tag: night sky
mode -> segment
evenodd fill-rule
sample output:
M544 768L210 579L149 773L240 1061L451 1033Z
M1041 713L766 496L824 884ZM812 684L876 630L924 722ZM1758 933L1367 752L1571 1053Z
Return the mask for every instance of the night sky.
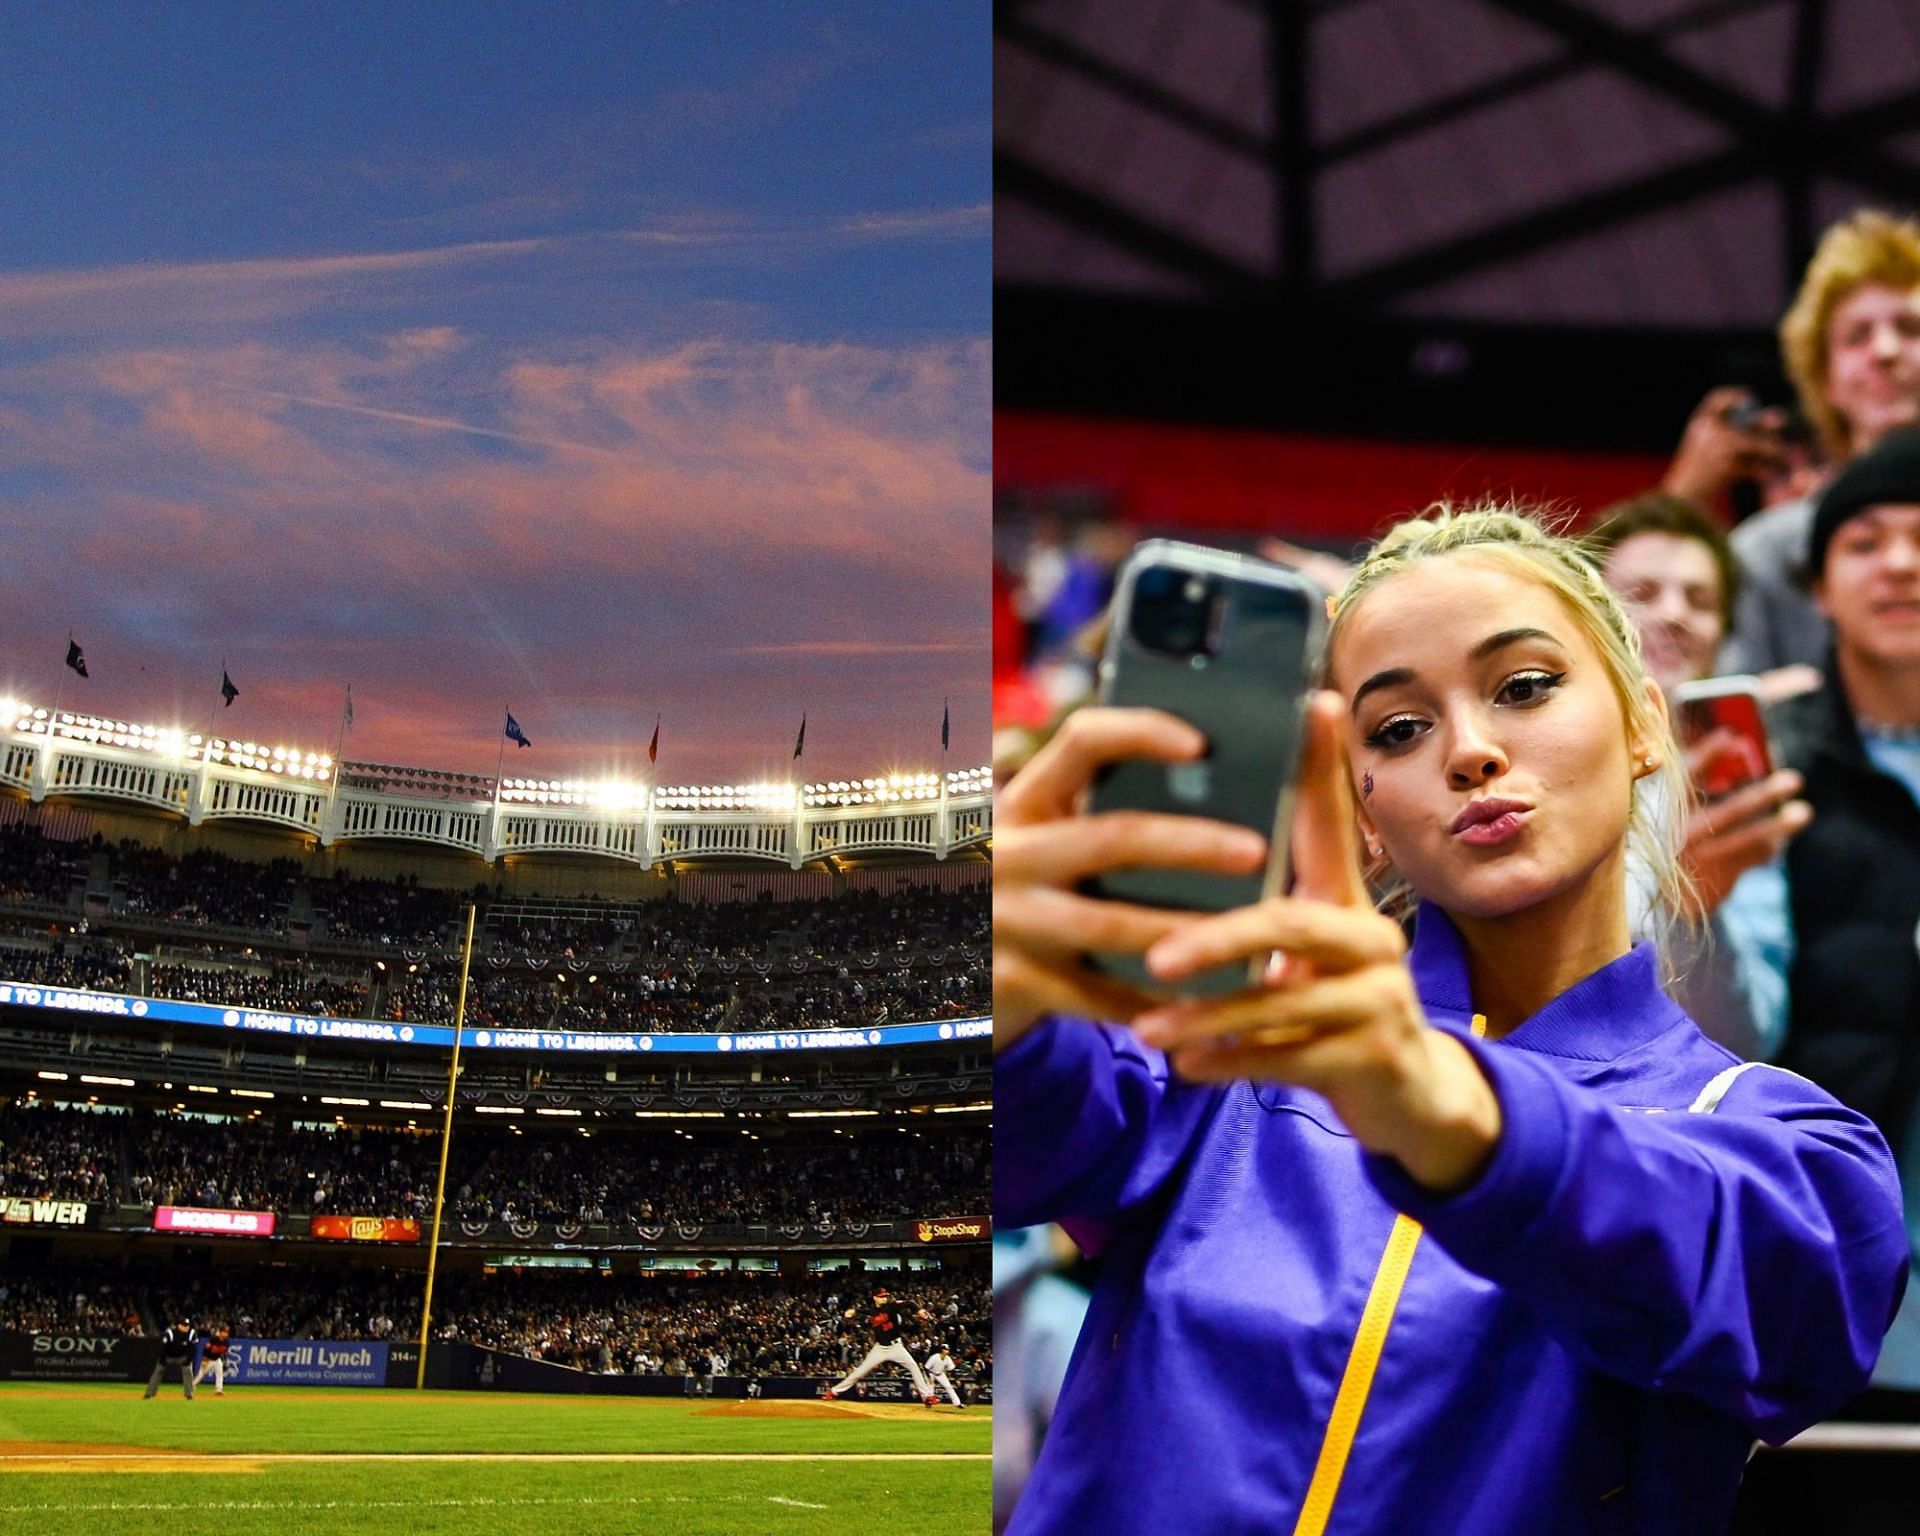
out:
M0 689L68 709L333 752L348 682L356 705L348 758L491 773L509 707L535 746L508 750L508 773L560 777L643 772L656 714L662 717L659 783L827 777L938 766L942 698L952 696L954 769L987 761L990 327L989 22L983 5L710 3L159 6L10 6L0 145ZM61 669L69 629L86 649L88 682ZM219 710L222 661L241 695ZM807 752L789 761L803 709Z

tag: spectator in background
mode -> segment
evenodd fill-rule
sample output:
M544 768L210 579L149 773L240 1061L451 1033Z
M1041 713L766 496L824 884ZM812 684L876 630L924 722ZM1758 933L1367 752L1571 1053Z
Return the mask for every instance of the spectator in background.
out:
M1793 941L1781 849L1811 818L1798 772L1783 770L1690 812L1682 855L1697 900L1690 921L1677 925L1671 939L1677 998L1709 1037L1750 1060L1776 1055L1787 1030L1787 974ZM1656 492L1608 508L1585 541L1637 631L1647 671L1673 706L1673 692L1683 684L1711 674L1739 588L1739 569L1726 537L1694 501ZM1650 877L1642 869L1629 881L1635 931L1644 936L1654 895ZM1709 737L1688 752L1694 778L1719 745Z
M1784 758L1802 771L1816 819L1790 848L1787 863L1797 950L1791 972L1792 1029L1784 1062L1878 1122L1900 1162L1908 1232L1920 1249L1920 957L1914 938L1920 927L1920 432L1893 433L1849 465L1822 497L1810 529L1809 559L1815 600L1834 626L1834 648L1823 688L1780 706L1775 735ZM1920 1293L1910 1287L1873 1377L1901 1417L1920 1418Z
M1920 224L1864 209L1826 231L1779 331L1784 361L1804 413L1837 465L1845 465L1897 429L1920 422ZM1829 624L1807 593L1803 576L1816 501L1804 494L1747 519L1732 536L1745 581L1720 669L1729 672L1763 672L1796 664L1816 666L1824 662L1830 642Z

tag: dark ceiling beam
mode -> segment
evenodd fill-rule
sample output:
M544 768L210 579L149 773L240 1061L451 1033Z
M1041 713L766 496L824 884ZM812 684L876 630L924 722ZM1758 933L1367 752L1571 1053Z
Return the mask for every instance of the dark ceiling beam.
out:
M1322 163L1333 164L1464 117L1595 66L1595 61L1577 48L1571 48L1553 57L1497 75L1322 143L1319 152ZM1672 16L1648 31L1648 35L1664 41L1748 12L1778 4L1781 0L1709 0L1705 3Z
M1763 152L1750 146L1740 146L1571 202L1560 202L1324 285L1326 301L1374 306L1491 265L1508 263L1515 257L1566 242L1687 199L1701 197L1767 173L1771 168Z
M1271 149L1268 139L1221 115L1183 99L1147 77L1105 59L1072 42L1015 19L995 22L995 41L1008 42L1058 68L1095 83L1166 120L1174 122L1228 150L1264 161Z
M1795 0L1794 36L1785 112L1792 133L1808 135L1817 119L1819 93L1827 29L1825 0ZM1811 257L1815 241L1814 178L1804 160L1783 162L1780 184L1783 211L1784 267L1789 285L1793 285Z
M1788 113L1769 109L1665 52L1652 39L1621 27L1570 0L1481 0L1485 4L1551 32L1640 85L1764 148L1775 168L1802 162L1809 174L1828 174L1852 180L1883 196L1911 199L1920 184L1911 167L1868 144L1843 145L1790 120Z
M1699 198L1754 179L1779 177L1782 163L1772 135L1763 140L1749 139L1691 162L1566 203L1557 203L1327 284L1323 290L1328 298L1378 304L1484 267L1577 238L1691 198ZM1920 93L1909 93L1892 100L1811 123L1797 149L1811 173L1849 181L1902 207L1920 207L1920 169L1864 147L1883 134L1920 121Z
M1275 138L1270 162L1274 176L1275 249L1281 286L1300 294L1313 287L1319 277L1316 199L1316 159L1311 137L1312 39L1313 18L1296 0L1270 0L1268 23L1269 59Z
M1920 90L1915 90L1833 116L1818 126L1817 131L1825 137L1842 137L1851 142L1869 142L1906 129L1920 127Z
M1198 245L1182 235L1120 207L1100 195L1067 182L1007 150L997 149L994 156L994 182L996 197L1007 195L1025 200L1146 261L1201 283L1221 299L1244 299L1260 295L1268 288L1269 276Z

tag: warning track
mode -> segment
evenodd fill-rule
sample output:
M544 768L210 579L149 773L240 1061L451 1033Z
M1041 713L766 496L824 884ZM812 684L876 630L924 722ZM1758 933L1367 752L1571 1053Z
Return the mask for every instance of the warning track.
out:
M463 1463L599 1463L622 1464L726 1463L990 1462L991 1452L625 1452L336 1452L210 1453L167 1451L26 1452L0 1449L0 1472L219 1472L258 1471L273 1464L406 1463L454 1464Z

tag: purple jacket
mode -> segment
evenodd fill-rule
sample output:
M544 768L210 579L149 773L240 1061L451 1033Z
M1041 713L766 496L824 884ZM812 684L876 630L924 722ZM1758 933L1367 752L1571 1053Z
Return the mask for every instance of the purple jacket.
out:
M1048 1021L996 1061L995 1220L1011 1225L1072 1217L1100 1232L1106 1262L1047 1440L1008 1536L1087 1532L1545 1535L1559 1532L1722 1533L1753 1441L1783 1442L1862 1389L1906 1282L1907 1250L1895 1165L1873 1125L1797 1075L1738 1059L1709 1041L1660 989L1645 945L1583 980L1496 1044L1467 1038L1472 1015L1462 941L1443 913L1422 911L1410 965L1430 1021L1465 1038L1502 1103L1503 1138L1479 1181L1451 1199L1427 1196L1391 1161L1362 1152L1318 1095L1275 1085L1196 1086L1170 1080L1164 1058L1113 1026Z

